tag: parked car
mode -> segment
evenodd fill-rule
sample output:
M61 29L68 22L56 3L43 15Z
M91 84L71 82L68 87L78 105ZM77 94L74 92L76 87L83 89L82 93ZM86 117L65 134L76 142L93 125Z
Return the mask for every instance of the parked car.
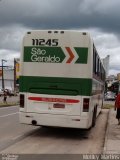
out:
M13 91L9 89L5 89L5 93L6 92L8 96L14 96L14 92Z
M105 93L104 99L107 101L108 100L115 100L116 94L110 91L106 92L108 93Z

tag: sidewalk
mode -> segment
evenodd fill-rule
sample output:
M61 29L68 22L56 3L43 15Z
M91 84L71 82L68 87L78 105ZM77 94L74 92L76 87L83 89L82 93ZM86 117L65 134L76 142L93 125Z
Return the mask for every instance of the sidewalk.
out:
M17 104L19 103L19 96L10 96L12 97L7 96L7 103L6 105L3 101L3 97L4 96L0 97L0 106L4 106L5 104L5 106L14 104L12 105Z
M108 121L106 135L104 149L103 154L120 154L120 125L118 125L118 122L116 118L116 110L115 112L113 107L112 110L111 108L109 112Z

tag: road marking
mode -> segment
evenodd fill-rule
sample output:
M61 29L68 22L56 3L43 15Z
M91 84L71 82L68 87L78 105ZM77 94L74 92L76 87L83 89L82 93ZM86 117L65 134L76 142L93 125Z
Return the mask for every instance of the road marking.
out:
M19 112L15 112L15 113L4 115L0 116L0 118L6 117L9 116L16 114L20 113Z
M41 127L36 127L38 128L35 128L31 130L24 133L23 132L23 136L22 134L16 137L11 139L11 140L6 141L3 143L1 143L0 148L0 152L3 151L4 153L4 150L11 146L12 145L13 145L18 142L24 139L29 136L33 135L35 132L39 131L39 128Z

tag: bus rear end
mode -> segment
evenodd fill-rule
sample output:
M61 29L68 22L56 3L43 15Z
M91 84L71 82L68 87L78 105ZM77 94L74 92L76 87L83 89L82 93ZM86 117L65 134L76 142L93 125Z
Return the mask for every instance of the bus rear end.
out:
M91 77L92 73L91 64L89 62L91 58L90 54L87 54L91 51L89 46L90 42L89 34L85 33L73 31L33 31L27 33L24 38L23 43L23 50L21 56L21 65L20 88L20 122L22 123L35 125L46 126L68 127L73 128L89 128L91 124L91 117L89 116L90 108L90 98L92 87L92 82Z

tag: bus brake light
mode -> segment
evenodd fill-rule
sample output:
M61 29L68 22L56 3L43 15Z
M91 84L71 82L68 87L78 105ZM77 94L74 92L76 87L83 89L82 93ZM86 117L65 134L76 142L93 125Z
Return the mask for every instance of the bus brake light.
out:
M24 94L20 94L20 107L23 108L24 108Z
M89 98L84 98L83 103L83 112L88 112L89 110Z

